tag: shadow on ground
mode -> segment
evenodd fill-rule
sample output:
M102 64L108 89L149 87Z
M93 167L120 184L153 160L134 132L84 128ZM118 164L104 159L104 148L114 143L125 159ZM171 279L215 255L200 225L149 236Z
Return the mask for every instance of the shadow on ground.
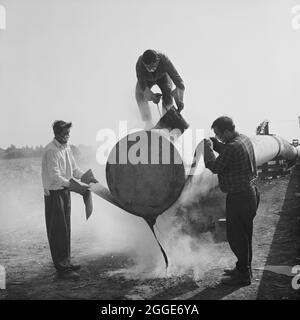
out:
M280 266L278 265L292 266L300 264L300 260L296 259L300 257L300 231L297 219L300 215L300 197L296 197L300 190L300 168L295 168L292 172L284 198L283 206L279 212L273 212L273 214L279 215L279 218L267 258L266 265L271 265ZM263 271L257 295L257 299L269 300L280 299L300 299L300 290L293 289L291 283L292 277L278 274L268 271Z

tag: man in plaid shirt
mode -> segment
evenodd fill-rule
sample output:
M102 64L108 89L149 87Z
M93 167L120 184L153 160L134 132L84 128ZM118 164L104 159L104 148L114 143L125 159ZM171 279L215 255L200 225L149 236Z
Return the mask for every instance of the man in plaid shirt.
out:
M204 159L206 167L218 175L220 189L227 194L226 203L226 216L227 238L232 251L236 255L237 259L236 267L233 269L225 269L224 273L231 277L222 279L222 283L230 285L248 285L251 283L252 271L251 272L253 222L259 202L259 192L254 182L257 176L255 156L252 144L248 137L235 131L235 126L231 118L223 116L217 119L213 122L212 127L216 136L222 143L215 138L205 139L204 146ZM216 158L213 150L219 153L219 156Z

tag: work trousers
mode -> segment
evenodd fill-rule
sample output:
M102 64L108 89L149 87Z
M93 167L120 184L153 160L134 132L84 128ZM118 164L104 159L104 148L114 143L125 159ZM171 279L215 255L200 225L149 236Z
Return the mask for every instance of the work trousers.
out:
M71 201L70 192L66 189L61 190L50 191L50 195L44 197L45 203L45 213L47 233L51 254L53 262L55 267L58 271L63 269L69 266L70 262L71 240L70 238L71 234L70 215L71 211Z
M163 114L167 111L165 106L169 106L173 104L173 98L171 93L172 91L172 81L170 77L166 74L155 82L147 81L147 86L148 86L150 90L154 85L158 85L161 91L162 95L162 110ZM150 109L149 104L145 96L144 95L144 91L140 88L139 83L137 83L136 88L135 94L137 103L140 111L141 116L143 121L151 121L152 118Z
M258 189L255 185L251 185L247 190L235 193L228 193L226 200L226 217L227 239L231 249L237 258L236 269L241 272L248 272L252 273L251 267L252 259L252 246L253 224L254 217L255 217L260 198Z

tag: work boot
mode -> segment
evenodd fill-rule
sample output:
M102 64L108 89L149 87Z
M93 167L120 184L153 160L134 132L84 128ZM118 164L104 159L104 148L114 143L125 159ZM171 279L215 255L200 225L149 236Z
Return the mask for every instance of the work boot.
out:
M224 278L221 280L221 284L233 286L247 286L251 284L251 277L249 272L241 272L237 271L231 275L231 277Z
M81 265L77 264L70 264L69 269L72 271L77 271L81 269Z
M223 270L224 274L229 276L233 275L237 272L238 272L237 268L235 267L236 268L229 269L225 269ZM250 267L249 272L251 278L253 277L252 270Z
M229 276L234 275L237 271L237 269L235 268L231 268L233 269L225 269L223 270L224 274Z
M79 274L75 272L70 269L65 269L67 270L63 270L57 271L57 276L59 279L70 280L77 280L81 277L80 276Z

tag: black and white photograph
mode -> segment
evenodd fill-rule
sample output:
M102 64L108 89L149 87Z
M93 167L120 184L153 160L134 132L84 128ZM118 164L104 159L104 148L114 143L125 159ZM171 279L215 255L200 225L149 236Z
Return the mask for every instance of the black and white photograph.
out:
M300 0L0 0L0 301L0 305L9 300L86 300L97 302L97 317L127 318L171 315L180 317L201 316L200 300L300 300Z

